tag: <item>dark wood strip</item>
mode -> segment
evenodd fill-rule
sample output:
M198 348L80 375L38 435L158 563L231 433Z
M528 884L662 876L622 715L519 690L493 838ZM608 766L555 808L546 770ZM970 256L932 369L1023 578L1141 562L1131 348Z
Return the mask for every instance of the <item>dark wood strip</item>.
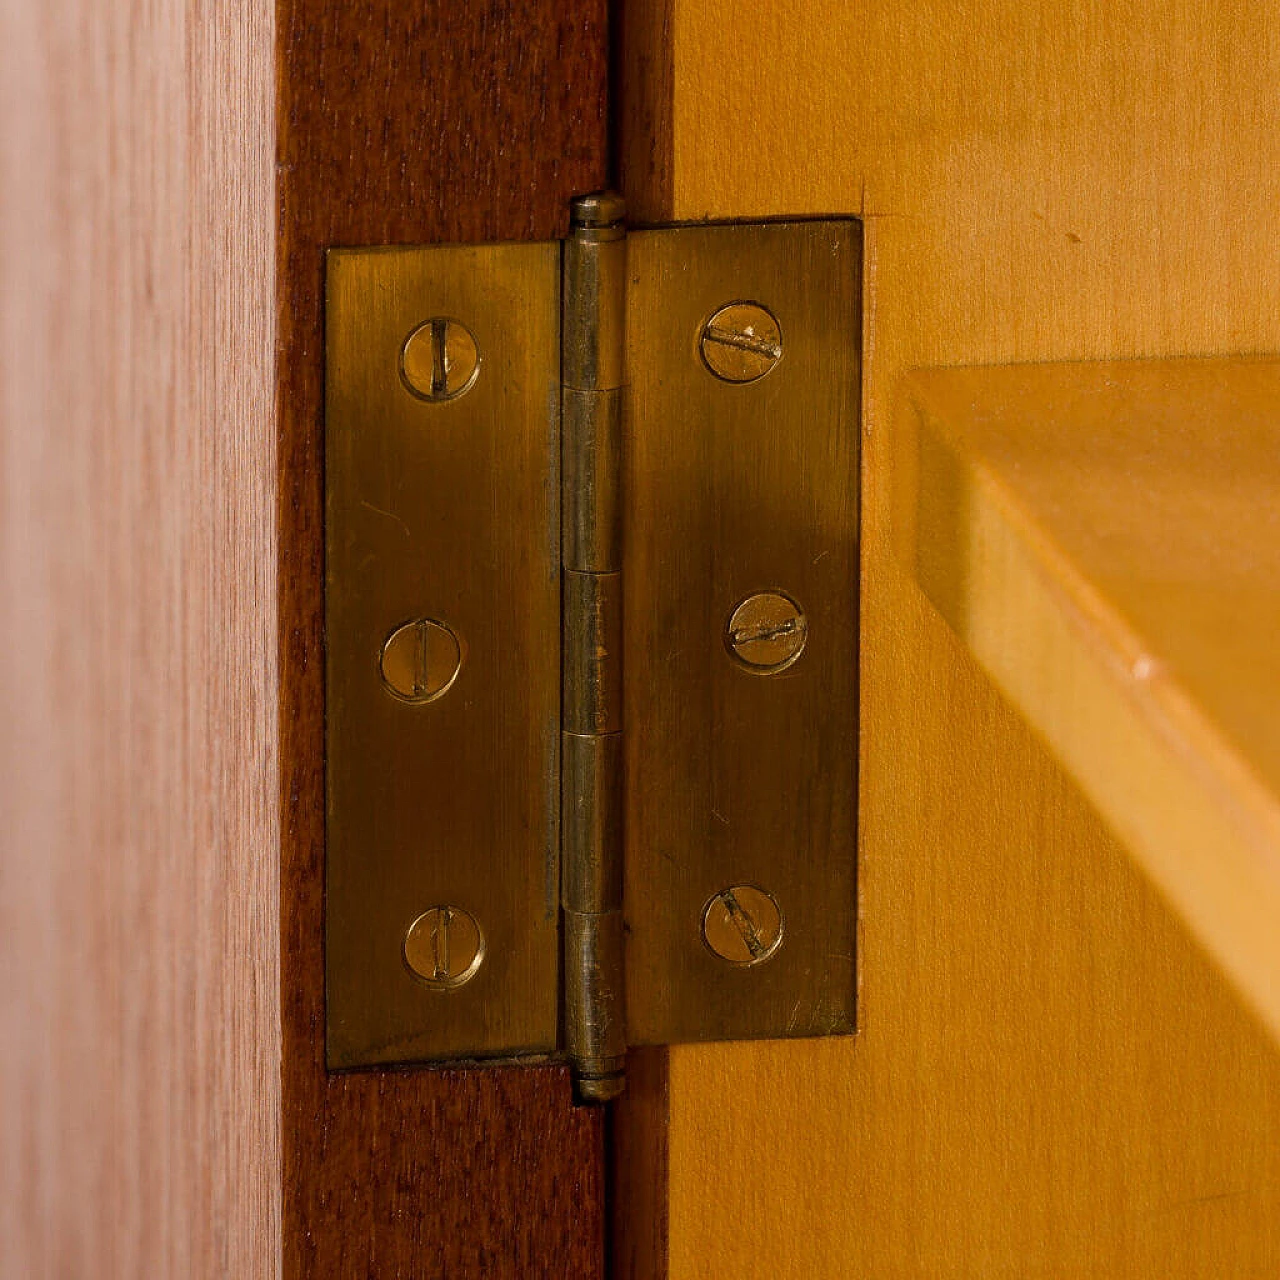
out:
M610 1119L609 1254L612 1280L660 1280L667 1275L668 1243L668 1123L669 1119L668 1050L663 1046L628 1052L627 1091L612 1107Z
M673 105L674 87L673 0L616 0L611 73L615 182L626 198L632 223L655 224L670 220L674 213L673 173Z
M570 196L603 186L606 176L606 24L603 0L562 7L553 0L501 0L471 5L418 5L389 0L280 0L278 12L279 392L282 844L283 1146L284 1275L291 1280L354 1276L599 1276L604 1268L602 1113L573 1107L567 1074L561 1069L326 1074L323 1063L322 474L322 254L327 246L550 238L563 233Z
M673 218L673 119L674 65L672 31L672 0L617 0L613 14L614 31L611 70L614 182L626 198L632 223L658 224ZM614 1104L610 1119L609 1258L613 1280L660 1280L668 1274L668 1135L669 1113L668 1052L664 1047L629 1052L627 1092Z

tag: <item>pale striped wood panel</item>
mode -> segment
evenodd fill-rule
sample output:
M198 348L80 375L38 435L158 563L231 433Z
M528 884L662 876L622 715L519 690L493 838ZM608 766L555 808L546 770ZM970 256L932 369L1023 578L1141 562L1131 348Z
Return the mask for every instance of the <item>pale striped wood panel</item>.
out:
M0 722L0 1273L8 1277L271 1277L280 1273L280 1083L275 556L273 10L265 0L187 0L163 6L123 0L5 5L0 22Z

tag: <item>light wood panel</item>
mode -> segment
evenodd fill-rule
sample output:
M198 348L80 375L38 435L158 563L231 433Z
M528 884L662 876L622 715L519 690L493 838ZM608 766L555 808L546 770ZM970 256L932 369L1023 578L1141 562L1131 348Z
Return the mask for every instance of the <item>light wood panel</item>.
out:
M1056 762L965 653L891 553L892 489L904 373L918 366L1270 351L1280 346L1275 250L1280 217L1280 13L1247 3L887 4L807 0L744 12L729 0L672 0L628 21L628 32L671 31L670 215L685 217L855 212L866 217L861 855L862 1032L856 1042L680 1047L670 1052L670 1274L739 1275L767 1259L774 1274L799 1276L1260 1275L1280 1265L1280 1069L1273 1047Z
M565 8L550 0L508 0L477 6L404 4L399 0L279 0L280 401L282 881L284 1275L290 1279L356 1276L599 1276L605 1268L604 1123L600 1110L574 1107L567 1067L325 1072L323 939L324 844L322 564L323 396L322 253L332 246L550 239L567 231L569 198L605 182L607 59L603 2Z
M175 4L60 0L4 6L0 19L0 689L0 974L0 1274L13 1277L276 1276L280 1268L277 887L272 10L263 0L188 0Z
M1280 1033L1280 648L1280 362L1236 360L1047 365L925 373L912 378L907 416L919 422L918 479L904 505L915 506L916 527L905 551L930 599L1110 822L1134 857L1272 1030Z

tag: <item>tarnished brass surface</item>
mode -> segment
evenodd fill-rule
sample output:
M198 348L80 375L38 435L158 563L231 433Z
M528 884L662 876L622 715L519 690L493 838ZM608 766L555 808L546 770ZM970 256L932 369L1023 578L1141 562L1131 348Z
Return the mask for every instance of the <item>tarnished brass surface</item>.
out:
M580 1094L589 1101L604 1101L623 1092L626 1039L624 999L624 924L621 912L591 913L564 912L565 941L565 1039L570 1051Z
M859 334L861 228L851 220L633 231L628 239L628 392L624 447L627 1001L629 1041L636 1044L849 1032L855 1018L855 827L857 784ZM786 925L781 941L763 963L729 963L703 941L703 916L714 897L734 886L757 886L775 899ZM782 593L803 611L805 646L789 667L764 676L743 666L726 642L726 623L738 605L759 593ZM776 319L782 353L759 380L741 384L721 380L705 364L702 337L709 321L731 303L754 303Z
M331 1066L553 1051L558 1033L558 759L560 681L558 536L559 246L546 244L418 250L334 251L328 259L326 436L327 850L326 938L328 1059ZM434 649L407 649L408 675L393 646L386 678L434 692L434 701L407 701L386 684L379 659L387 639L415 619L432 619L457 638L463 661L447 688L433 688ZM475 341L474 381L464 386L451 343L462 325ZM478 946L462 928L472 918L483 940L483 960L458 985L459 946ZM441 396L466 389L454 399L425 400L434 380ZM450 316L443 338L423 324Z
M562 304L562 601L562 886L565 1046L580 1097L605 1101L623 1089L626 1044L624 975L622 750L623 714L621 463L625 353L626 238L621 197L602 192L573 201L571 234L563 249Z
M435 317L417 327L407 338L401 351L401 373L407 387L415 396L431 401L449 400L466 393L478 378L480 361L474 335L460 322L444 317Z
M748 669L762 675L775 675L791 666L802 655L807 636L807 620L798 605L788 597L778 592L756 593L739 604L728 619L725 630L725 643L730 653Z
M563 393L562 537L564 565L581 571L612 572L622 569L621 468L623 388L582 390L565 387Z
M462 649L457 637L448 627L428 619L420 619L398 626L381 649L380 668L385 685L394 695L408 702L419 703L434 700L448 691L461 668Z
M623 676L622 657L623 635L623 587L621 574L580 573L565 567L563 574L564 633L574 641L565 645L563 659L563 730L579 734L604 734L620 731L623 723Z
M621 909L623 877L621 859L610 854L622 846L623 822L622 795L623 737L621 733L588 736L566 733L562 735L561 777L562 781L561 821L563 848L579 851L579 856L564 859L562 866L562 897L565 908L581 912L602 912Z
M755 381L770 371L783 354L782 337L775 317L766 309L754 303L734 303L722 308L707 320L701 335L700 346L702 357L709 371L718 378L734 383L743 384Z
M623 330L627 264L627 241L625 227L620 225L593 227L574 226L573 234L564 242L564 291L563 382L566 387L580 389L621 387L623 379L624 343Z
M756 886L738 885L729 887L711 899L704 910L702 918L703 940L712 952L727 963L748 966L766 963L781 944L785 933L785 924L778 905L771 895Z
M445 905L430 908L415 920L406 934L403 949L405 963L416 978L434 989L447 991L463 985L473 977L483 961L485 948L483 934L478 923L470 913Z

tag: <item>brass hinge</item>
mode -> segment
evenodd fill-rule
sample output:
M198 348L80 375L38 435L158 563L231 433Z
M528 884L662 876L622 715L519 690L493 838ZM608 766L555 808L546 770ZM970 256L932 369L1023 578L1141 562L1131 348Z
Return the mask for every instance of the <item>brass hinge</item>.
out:
M583 1099L607 1100L622 1091L627 1044L850 1033L854 1028L858 554L857 521L861 231L850 218L626 231L621 199L609 193L577 199L564 243L330 251L328 263L326 368L327 1044L329 1066L567 1058Z

